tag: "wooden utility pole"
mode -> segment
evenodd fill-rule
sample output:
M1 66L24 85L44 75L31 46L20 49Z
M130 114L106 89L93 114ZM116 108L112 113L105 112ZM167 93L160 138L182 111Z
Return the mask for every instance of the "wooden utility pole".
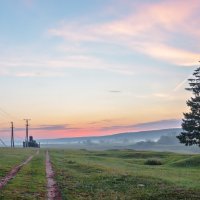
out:
M25 147L28 147L28 131L29 123L28 125L29 120L32 120L30 119L24 119L26 122L26 135L25 139L26 137L25 142Z
M14 131L13 122L11 122L11 148L14 148Z

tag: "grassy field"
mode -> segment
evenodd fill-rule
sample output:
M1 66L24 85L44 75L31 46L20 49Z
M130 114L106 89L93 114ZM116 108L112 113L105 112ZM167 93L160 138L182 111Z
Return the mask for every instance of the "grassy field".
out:
M35 155L33 159L25 166L21 169L14 179L11 180L0 192L0 199L5 200L18 200L24 199L30 200L34 200L36 199L41 200L45 199L46 195L46 186L45 165L45 151L40 151L39 155ZM23 150L17 149L17 152L22 154L22 155L26 154L25 152L30 153L30 151L35 154L36 151L30 150Z
M63 199L70 200L130 200L169 200L184 199L186 200L199 199L200 195L200 155L189 155L161 152L150 152L127 150L90 151L84 150L71 150L49 149L50 156L56 176L55 175ZM0 199L5 200L20 199L32 200L37 199L41 200L46 199L47 191L46 185L47 183L45 173L45 150L41 149L39 154L35 156L28 164L21 169L14 179L11 180L0 192ZM32 149L17 149L14 151L10 149L0 149L0 153L3 157L0 161L1 166L0 173L4 174L14 165L18 164L36 151Z
M79 199L83 200L94 199L105 199L109 200L120 199L131 199L147 199L151 200L162 199L199 199L200 195L200 168L200 155L185 155L170 153L148 152L141 152L130 150L122 150L100 151L99 152L82 150L78 151L60 150L52 150L50 153L55 171L56 171L56 178L63 197L63 199ZM153 164L162 164L160 165L149 165L147 164L149 160L154 161Z
M19 149L21 148L16 149L6 148L0 148L0 178L5 176L10 170L13 166L19 165L20 163L26 159L35 152L37 152L33 149L26 149L26 151L23 150L25 149Z

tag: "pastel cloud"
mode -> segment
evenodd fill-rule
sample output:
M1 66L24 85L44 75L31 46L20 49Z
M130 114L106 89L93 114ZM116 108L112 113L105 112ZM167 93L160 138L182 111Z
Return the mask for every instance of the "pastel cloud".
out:
M73 55L63 56L59 58L41 57L39 56L30 58L28 57L19 58L15 57L5 58L1 59L0 64L0 75L6 76L29 77L55 77L64 76L64 69L71 68L76 69L95 69L107 71L121 74L126 75L134 75L135 73L134 69L129 65L123 66L120 64L115 64L107 62L105 60L92 56L81 54L77 55Z
M137 124L129 125L122 125L110 126L102 127L101 130L106 131L111 131L109 130L116 131L134 131L151 130L165 129L172 128L180 128L181 126L181 120L175 119L169 119L167 120L163 120L150 122Z
M30 55L21 55L13 57L9 55L0 58L0 75L24 77L43 77L62 76L64 73L62 69L69 68L98 69L125 75L134 75L140 66L133 66L129 64L116 63L110 62L102 57L95 56L90 53L94 50L87 46L87 42L96 44L96 42L105 44L104 51L107 52L106 45L118 44L118 50L122 46L130 51L135 52L172 64L186 66L196 65L199 58L199 51L198 46L200 34L196 27L199 23L199 19L195 16L200 8L200 4L198 0L184 1L179 0L175 1L169 0L155 3L141 3L137 5L137 10L122 17L115 19L99 22L84 21L80 19L80 22L62 22L58 27L49 29L47 33L51 36L61 37L68 42L57 45L56 51L63 54L57 57L45 56L40 56ZM171 40L175 38L184 36L188 39L194 48L184 47L180 46ZM131 1L126 1L127 6L132 6ZM98 49L98 45L95 45L94 49ZM18 69L16 73L14 68ZM79 46L79 43L84 44ZM182 43L186 42L182 40Z
M178 65L187 66L197 65L198 57L199 59L199 54L197 53L191 52L186 50L182 50L178 48L171 47L164 44L159 44L153 43L155 44L149 43L150 44L146 43L144 44L143 44L137 49L140 51L148 55L162 60L171 62Z
M33 127L28 128L31 130L38 131L38 130L43 131L53 131L68 130L76 130L81 128L75 127L70 126L72 125L66 124L58 124L54 125L40 125ZM21 127L17 127L19 128L15 128L15 131L23 131L25 130L24 126L23 128ZM5 129L0 129L0 132L10 132L10 129L9 131L6 127Z
M118 45L125 46L133 51L139 52L155 58L179 65L194 65L198 60L199 55L197 51L192 51L188 49L180 47L178 44L171 44L175 34L179 37L184 35L190 40L192 36L194 41L198 41L199 34L195 36L193 35L197 33L195 24L198 24L199 20L194 16L199 12L200 4L198 0L186 1L180 1L182 0L172 1L171 0L153 4L141 4L136 12L120 19L110 20L110 22L89 23L85 22L77 23L63 23L59 27L50 29L49 32L50 35L60 37L67 40L78 42L97 42L114 43Z
M58 137L57 134L58 135L65 137L69 136L73 136L74 133L80 133L81 128L72 126L69 124L57 124L53 125L40 125L32 127L29 128L29 134L32 135L32 134L37 138L45 138L54 137ZM15 139L20 140L24 140L25 128L26 127L18 127L14 128L15 135ZM10 129L6 128L2 128L1 130L0 128L0 138L6 139L10 138Z
M165 129L172 128L180 128L181 126L181 120L175 119L170 119L166 120L163 120L144 123L137 124L119 125L112 125L111 120L102 120L98 122L88 124L87 126L74 127L74 126L67 124L44 125L39 125L34 127L30 127L30 134L34 133L34 137L39 138L46 138L71 137L90 136L111 134L123 132L151 130ZM25 132L25 127L17 127L19 128L15 128L15 133L16 139L24 140L24 136ZM0 136L5 139L8 139L10 135L10 129L4 128L0 130ZM102 126L102 122L104 125L106 121L107 126Z
M31 7L33 5L34 1L35 0L22 0L22 1L26 6Z

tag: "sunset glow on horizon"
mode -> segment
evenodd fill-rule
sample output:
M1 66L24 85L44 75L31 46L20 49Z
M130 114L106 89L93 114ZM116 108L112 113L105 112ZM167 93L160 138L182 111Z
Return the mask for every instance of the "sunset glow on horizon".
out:
M25 128L24 118L30 118L30 133L36 138L52 138L96 136L132 131L139 131L172 128L180 127L183 112L187 111L186 100L192 95L186 91L187 81L199 63L200 55L200 34L199 30L200 18L199 14L200 0L153 0L147 1L133 0L75 0L61 1L47 0L19 0L13 1L1 0L0 5L0 91L0 138L5 139L10 137L10 121L14 122L16 138L24 140Z

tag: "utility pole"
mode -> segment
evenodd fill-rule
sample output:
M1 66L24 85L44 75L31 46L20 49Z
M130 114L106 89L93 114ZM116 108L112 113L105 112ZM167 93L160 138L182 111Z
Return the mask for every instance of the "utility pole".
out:
M26 132L25 143L25 147L28 147L28 131L29 123L28 125L29 120L32 120L30 119L24 119L26 122Z
M13 122L11 122L11 148L14 148L14 131Z

